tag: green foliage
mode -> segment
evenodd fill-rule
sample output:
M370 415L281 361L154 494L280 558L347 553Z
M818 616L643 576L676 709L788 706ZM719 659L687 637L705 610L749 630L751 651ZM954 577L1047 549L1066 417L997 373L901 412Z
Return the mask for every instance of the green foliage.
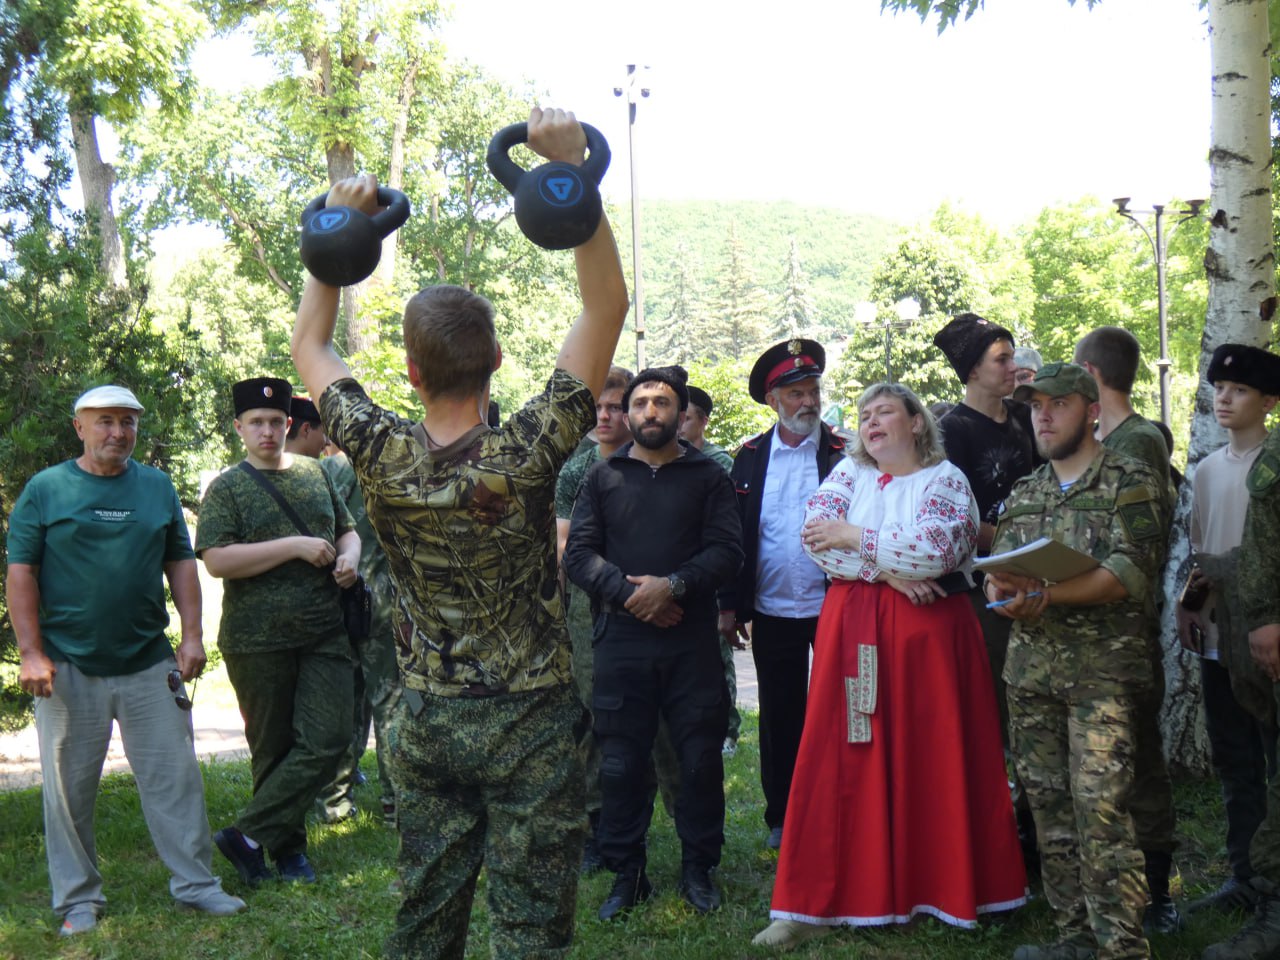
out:
M150 98L166 111L181 111L191 94L192 80L187 64L192 49L207 27L201 15L186 0L17 0L6 6L16 14L17 44L26 56L34 58L45 82L64 93L72 110L96 115L117 123L137 115Z
M747 389L749 374L755 358L741 360L701 361L688 365L689 383L706 391L715 405L705 433L708 440L733 451L744 441L765 430L774 423L776 418L772 410L766 405L756 403L750 396Z
M872 273L879 260L898 238L900 227L882 218L780 202L644 201L641 222L646 325L650 340L665 357L680 355L673 345L682 339L699 346L707 339L688 324L691 317L700 325L724 322L715 312L725 299L726 239L730 223L739 239L742 274L752 277L764 299L757 305L768 327L784 315L792 253L803 267L802 282L812 305L806 332L826 341L855 330L855 304L868 298ZM630 264L630 219L626 210L614 220L625 263ZM765 342L774 342L766 331Z
M962 17L966 21L984 6L985 0L881 0L881 11L894 13L909 12L918 15L922 23L927 21L930 15L937 16L937 30L940 35L949 27L954 26L957 20ZM1102 0L1085 0L1086 6L1091 9ZM1073 6L1076 0L1067 0Z

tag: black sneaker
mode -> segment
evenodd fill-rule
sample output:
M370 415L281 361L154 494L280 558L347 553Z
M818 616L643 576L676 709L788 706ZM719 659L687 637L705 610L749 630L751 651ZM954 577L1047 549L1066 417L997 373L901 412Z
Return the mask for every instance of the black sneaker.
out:
M643 867L617 874L609 895L598 910L598 919L607 921L648 899L652 892L652 886Z
M283 856L275 861L280 878L287 882L316 883L316 875L304 853L296 853Z
M262 849L250 847L241 831L231 825L216 832L213 837L214 843L227 860L234 866L242 881L250 887L256 887L264 880L273 877L266 865Z
M1170 894L1155 896L1145 909L1143 917L1143 930L1146 935L1159 934L1167 935L1176 933L1183 929L1184 922Z
M721 895L711 879L709 869L697 865L687 864L682 867L682 874L679 886L680 896L700 914L706 914L721 908Z

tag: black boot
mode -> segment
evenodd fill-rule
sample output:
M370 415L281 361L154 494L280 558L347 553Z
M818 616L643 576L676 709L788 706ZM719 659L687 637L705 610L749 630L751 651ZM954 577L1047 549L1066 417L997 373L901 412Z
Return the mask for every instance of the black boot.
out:
M1172 854L1162 851L1143 851L1145 863L1145 872L1151 898L1143 916L1143 929L1145 934L1172 934L1181 930L1184 924L1169 892L1169 883L1172 866Z
M643 866L630 868L616 874L610 893L597 912L600 920L607 921L648 899L652 892L652 885L648 879Z
M682 898L701 914L705 914L721 908L721 896L710 877L710 869L694 864L683 864L679 887L679 892Z
M589 830L584 842L583 854L580 869L580 875L586 876L603 869L605 865L597 844L597 832L600 813L597 811L589 814Z

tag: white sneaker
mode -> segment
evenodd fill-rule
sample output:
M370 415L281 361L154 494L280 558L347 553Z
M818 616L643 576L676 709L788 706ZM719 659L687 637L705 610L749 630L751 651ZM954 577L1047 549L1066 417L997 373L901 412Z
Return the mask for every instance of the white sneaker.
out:
M735 755L737 746L736 741L730 738L726 737L722 746L722 754L725 758L729 758Z
M751 940L753 945L773 948L784 952L789 951L810 940L833 932L836 928L831 926L812 924L789 920L775 920Z

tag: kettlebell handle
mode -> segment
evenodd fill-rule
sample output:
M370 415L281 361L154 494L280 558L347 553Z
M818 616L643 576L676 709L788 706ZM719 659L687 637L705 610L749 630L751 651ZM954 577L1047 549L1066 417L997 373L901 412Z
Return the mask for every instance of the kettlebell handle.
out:
M369 218L373 228L382 238L387 236L406 222L410 214L410 204L406 195L401 191L379 186L376 195L377 203L385 209ZM329 194L327 190L308 204L301 214L301 221L304 229L312 216L324 209Z
M488 148L486 159L487 165L499 181L509 192L514 194L525 171L509 158L508 152L513 146L528 142L528 122L518 122L503 128L494 135ZM587 140L588 154L580 169L582 174L596 184L600 183L611 161L611 152L606 140L599 130L587 123L580 123Z

